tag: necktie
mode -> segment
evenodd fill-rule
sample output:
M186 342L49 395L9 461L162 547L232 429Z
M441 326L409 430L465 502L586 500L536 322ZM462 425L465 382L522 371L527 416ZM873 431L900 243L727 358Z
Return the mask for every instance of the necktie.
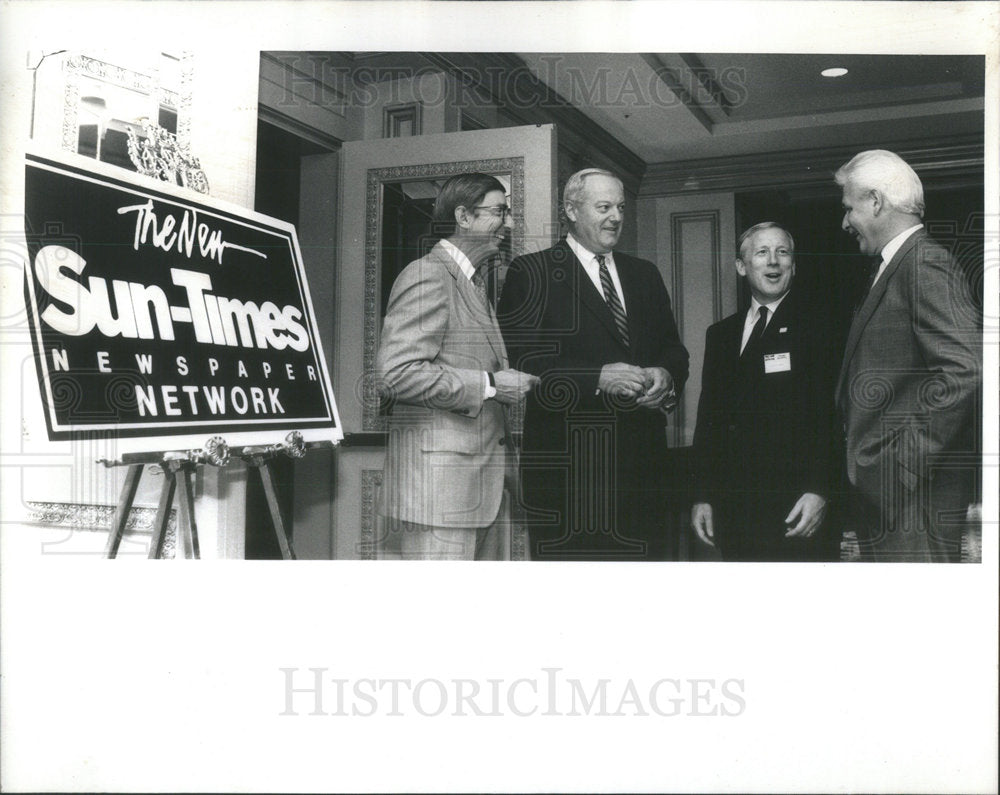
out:
M627 318L620 299L613 283L603 255L595 255L599 265L599 275L605 299L624 343L627 348L630 344Z
M870 271L865 296L870 291L874 284L877 276L881 267L882 261L882 257L875 257L870 264Z
M854 308L854 314L857 314L870 292L875 282L882 264L882 258L879 256L872 259L869 264L869 272L866 287L859 297Z
M488 312L491 306L488 297L485 274L486 269L486 265L480 265L475 271L471 281L481 301L483 306Z
M759 316L757 321L751 332L746 345L745 345L742 353L746 353L763 335L767 323L768 309L765 305L759 308Z

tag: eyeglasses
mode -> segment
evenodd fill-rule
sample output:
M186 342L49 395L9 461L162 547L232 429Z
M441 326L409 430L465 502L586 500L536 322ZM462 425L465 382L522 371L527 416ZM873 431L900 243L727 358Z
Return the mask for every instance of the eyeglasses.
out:
M472 210L489 210L491 214L505 221L508 217L512 217L512 211L510 207L506 205L502 205L488 206L483 205L479 206L474 206Z

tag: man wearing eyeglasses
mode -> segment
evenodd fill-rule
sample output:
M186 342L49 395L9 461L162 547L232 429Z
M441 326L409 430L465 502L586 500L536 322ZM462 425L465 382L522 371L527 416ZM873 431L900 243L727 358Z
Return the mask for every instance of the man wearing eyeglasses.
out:
M509 368L506 349L486 289L486 272L510 227L510 214L503 184L486 174L459 174L446 181L433 207L433 231L442 237L427 255L409 264L394 282L385 317L376 367L381 398L391 406L383 484L383 513L404 559L498 560L510 558L510 494L516 494L516 455L510 433L508 408L524 397L538 379Z
M679 339L666 288L655 264L615 251L625 214L623 183L613 174L600 169L586 169L571 176L564 189L563 210L570 233L553 248L514 259L508 272L498 312L513 365L540 377L540 386L528 397L524 419L521 475L525 508L529 511L532 559L546 560L660 560L666 557L666 412L673 408L688 374L688 354Z

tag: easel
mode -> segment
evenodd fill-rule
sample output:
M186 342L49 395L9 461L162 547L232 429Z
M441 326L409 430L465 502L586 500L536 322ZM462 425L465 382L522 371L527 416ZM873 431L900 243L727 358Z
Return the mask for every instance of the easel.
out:
M224 468L232 458L229 447L222 437L211 437L202 450L125 454L119 460L99 459L106 467L129 466L105 550L105 558L116 558L144 467L158 467L164 475L148 559L162 559L165 536L175 492L179 495L176 557L201 558L195 517L191 475L200 466L207 464ZM292 458L302 458L308 449L327 446L329 442L305 443L301 434L295 430L287 435L283 443L239 448L232 455L243 459L251 469L259 472L269 508L275 533L283 559L296 560L280 511L274 480L269 464L270 460L282 453Z

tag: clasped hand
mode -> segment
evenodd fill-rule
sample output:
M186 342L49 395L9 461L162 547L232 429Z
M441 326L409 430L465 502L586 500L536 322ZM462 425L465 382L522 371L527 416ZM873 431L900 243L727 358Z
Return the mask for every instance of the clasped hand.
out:
M505 404L514 404L525 398L529 391L539 383L540 379L536 376L510 368L492 373L496 390L495 400Z
M644 368L619 362L605 365L601 370L598 387L601 391L621 398L635 399L637 405L649 408L658 408L673 387L673 380L668 371L661 367L648 367Z

